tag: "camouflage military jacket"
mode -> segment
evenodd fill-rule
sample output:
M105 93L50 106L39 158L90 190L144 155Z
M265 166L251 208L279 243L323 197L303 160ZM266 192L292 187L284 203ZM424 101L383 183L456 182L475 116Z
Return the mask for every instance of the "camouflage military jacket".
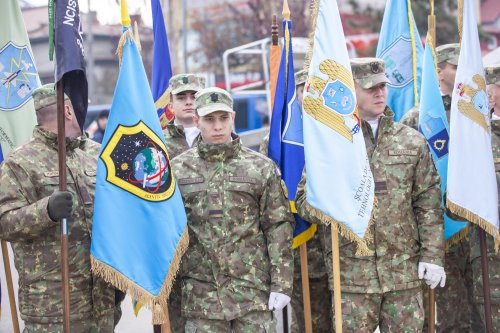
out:
M331 243L325 243L325 238L323 234L325 231L325 226L319 225L315 234L307 243L308 272L311 279L320 278L327 276L325 265L324 249L331 247ZM301 279L300 260L299 248L294 251L294 271L295 279ZM263 138L263 140L260 145L259 152L267 157L268 155L269 134Z
M420 110L418 107L414 107L408 111L402 118L400 122L403 124L408 126L418 131L419 116ZM445 110L447 118L448 124L450 119L451 101L451 97L448 95L444 95L446 96L442 96L443 103Z
M170 159L172 159L190 148L186 140L185 133L183 127L178 125L174 124L173 119L163 131L164 137L165 135L166 145L167 150Z
M53 222L48 215L47 208L49 196L58 189L58 168L57 139L56 135L40 128L35 128L31 141L13 151L0 168L0 238L12 242L15 264L19 274L19 306L22 318L32 323L61 323L63 310L61 295L60 240L60 232L59 223ZM68 220L71 315L70 320L81 320L106 315L113 314L114 300L114 289L106 285L103 281L93 277L90 270L90 244L96 176L97 156L100 146L84 136L77 139L67 139L67 189L74 194L74 210L72 218Z
M341 239L340 250L340 265L342 290L346 292L361 293L379 293L413 288L422 285L417 273L419 261L442 265L444 258L444 243L440 185L440 179L424 139L417 131L393 121L393 112L387 108L379 123L378 136L374 137L369 124L364 121L362 127L375 185L375 194L378 201L377 218L372 226L373 242L369 248L374 251L374 256L356 256L356 244L345 239ZM303 204L306 198L305 181L304 176L299 186L296 203L300 215L307 220L319 223L320 221L305 210ZM325 260L329 267L327 273L331 273L331 260ZM326 256L331 259L331 248ZM330 233L325 233L325 237L331 238Z
M197 146L173 159L172 164L184 202L188 220L190 244L182 262L181 275L183 287L182 298L183 315L189 317L230 320L255 310L267 310L268 299L271 291L282 293L291 296L293 275L292 238L294 219L283 191L280 175L272 161L262 155L242 146L239 138L235 136L232 142L220 145L211 145L199 142Z

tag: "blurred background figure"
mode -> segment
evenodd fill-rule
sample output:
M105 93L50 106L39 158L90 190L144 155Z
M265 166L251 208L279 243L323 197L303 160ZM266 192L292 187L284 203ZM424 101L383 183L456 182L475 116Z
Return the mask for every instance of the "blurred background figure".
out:
M102 143L103 138L108 120L109 114L109 110L104 110L99 113L97 120L97 128L92 138L93 141L100 143Z

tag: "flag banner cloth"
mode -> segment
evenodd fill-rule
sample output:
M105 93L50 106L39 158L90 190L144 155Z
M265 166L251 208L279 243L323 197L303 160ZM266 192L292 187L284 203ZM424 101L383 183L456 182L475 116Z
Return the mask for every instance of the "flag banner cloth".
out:
M412 12L410 0L388 0L386 5L377 47L376 56L384 60L386 75L390 81L387 90L387 104L393 111L395 115L395 121L399 121L407 111L418 105L421 81L422 65L423 47Z
M64 91L71 101L77 119L81 129L83 130L88 104L88 85L86 77L83 41L82 36L82 27L80 18L78 1L70 0L55 0L55 33L54 43L56 56L55 77L55 83L63 79L64 85ZM54 0L50 0L49 11L49 16L54 14L51 10L54 8L53 4ZM49 56L52 60L52 55L49 49Z
M26 142L31 138L33 129L36 124L36 119L33 100L31 95L33 90L40 86L40 82L37 71L28 36L19 5L17 0L4 0L0 12L0 164L12 149Z
M313 11L314 33L307 83L304 90L303 109L303 128L307 185L306 209L339 230L342 236L358 243L358 253L363 254L371 253L366 243L372 236L367 232L374 203L374 182L367 155L356 103L355 90L344 34L336 1L316 1Z
M300 181L304 165L304 150L302 120L301 110L297 98L295 85L292 43L292 22L287 20L283 20L284 40L284 48L282 54L276 87L275 103L273 109L270 129L269 142L269 157L279 166L284 181L288 190L288 195L292 211L295 217L296 225L294 232L293 248L296 248L310 239L315 233L317 225L306 222L297 215L297 211L294 204L297 186Z
M433 42L428 33L426 46L423 57L422 81L420 101L419 130L424 136L427 141L428 145L441 178L441 189L444 198L447 181L448 159L449 133L449 126L439 87L437 72L437 65ZM454 245L468 233L468 222L462 221L454 221L444 214L444 230L446 243L447 247Z
M498 240L498 229L499 225L497 184L491 145L491 131L488 100L481 55L475 12L475 0L464 0L462 40L451 105L450 138L448 165L447 200L446 206L455 214L471 222L476 224Z
M169 108L170 98L169 81L172 75L171 62L167 35L161 5L159 0L151 0L153 23L153 50L152 73L152 90L153 96L162 128L165 128L169 121L173 120L173 113Z
M141 58L129 26L130 20L124 20L125 32L121 38L118 49L121 65L105 134L98 162L91 249L92 268L95 273L120 290L128 292L132 298L142 303L153 312L153 324L162 324L166 319L164 312L172 284L180 264L180 260L188 245L187 221L182 200L169 161L163 134ZM122 12L126 8L122 2Z

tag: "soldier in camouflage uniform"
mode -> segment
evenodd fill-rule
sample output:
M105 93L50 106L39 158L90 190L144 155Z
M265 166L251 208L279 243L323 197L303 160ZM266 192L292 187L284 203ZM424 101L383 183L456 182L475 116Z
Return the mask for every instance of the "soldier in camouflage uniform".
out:
M60 234L59 219L68 218L69 265L70 317L72 332L114 332L114 320L115 290L102 280L93 276L90 269L90 246L97 159L100 146L82 134L70 102L65 102L67 169L67 191L59 192L57 140L56 97L53 83L34 90L33 96L38 124L33 133L33 137L29 142L14 150L1 166L0 173L0 238L12 242L15 264L19 274L19 309L25 324L24 332L63 332L63 304L61 296Z
M235 333L253 333L276 332L271 310L280 310L289 303L292 290L293 273L292 242L294 222L285 193L286 188L280 178L280 174L271 160L242 146L239 137L231 132L235 116L232 106L232 99L226 91L218 88L210 88L199 91L196 96L196 112L195 123L201 131L201 139L194 148L173 159L172 164L186 208L190 243L181 266L183 314L187 319L185 332L229 333L232 328Z
M492 114L491 125L492 147L498 187L500 191L500 64L485 68L489 99ZM500 253L496 253L494 247L494 242L493 236L487 235L487 246L491 299L492 323L494 332L500 332ZM473 224L471 238L471 256L473 275L474 297L479 309L482 321L484 325L484 299L481 260L478 232L478 226Z
M170 160L193 146L195 140L199 134L199 129L193 124L193 116L195 113L194 102L195 104L195 93L204 88L205 88L205 79L199 75L191 74L179 74L172 77L169 81L169 88L171 89L170 106L175 117L166 127L163 132L165 136L167 150Z
M178 155L191 148L200 131L194 124L192 118L195 112L194 105L196 91L197 92L205 87L205 78L194 74L179 74L172 77L169 81L169 87L171 91L170 106L175 117L167 126L163 131L165 138L167 150L170 159L174 158ZM186 320L182 315L181 310L181 285L180 278L176 278L173 284L168 302L168 306L171 329L173 333L179 333L184 332Z
M436 333L457 332L480 332L485 329L481 323L477 304L474 302L472 286L472 270L470 252L469 235L446 248L445 255L445 270L447 277L447 282L445 287L436 290L436 298L437 320ZM438 75L443 102L448 122L450 118L451 100L460 50L460 45L456 43L443 45L436 48ZM418 130L419 108L413 108L401 119L401 123ZM424 293L425 305L427 310L427 288L424 287ZM424 330L427 327L427 312Z
M325 268L324 250L330 246L329 243L324 244L324 232L329 233L325 226L319 225L317 230L313 237L307 243L307 248L309 283L313 329L315 333L329 333L332 329L332 300L330 294L324 291L328 289L328 275ZM292 333L305 332L305 326L303 302L303 297L300 254L298 248L294 253L294 281L292 299L291 303L292 307ZM307 71L301 70L295 74L296 92L298 101L302 109L302 96L305 83L307 79ZM260 152L267 156L268 154L269 135L267 135L260 146Z
M340 271L343 324L344 332L374 332L378 325L381 332L421 332L424 318L420 278L433 287L440 283L444 286L445 276L443 266L444 248L440 180L424 138L411 128L394 122L393 113L386 105L386 82L383 60L375 58L359 58L350 60L355 81L357 101L368 156L375 183L375 194L378 201L375 222L371 225L374 242L368 245L373 252L371 256L356 256L357 245L342 237L340 243ZM321 223L319 219L305 210L306 189L304 176L299 186L296 203L300 215L310 222ZM331 261L332 256L330 248L327 254L328 273L332 272ZM330 239L330 232L324 235ZM333 287L332 276L329 283Z

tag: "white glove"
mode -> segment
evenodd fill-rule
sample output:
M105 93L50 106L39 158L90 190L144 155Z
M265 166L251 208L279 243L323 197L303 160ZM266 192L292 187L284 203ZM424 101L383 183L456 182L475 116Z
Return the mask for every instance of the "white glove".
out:
M289 296L280 293L272 292L271 291L268 304L269 310L281 310L290 303L291 299Z
M422 262L420 262L418 268L418 275L419 279L425 278L426 284L430 286L431 289L434 289L440 282L440 287L444 287L446 282L446 275L443 267L433 264Z

